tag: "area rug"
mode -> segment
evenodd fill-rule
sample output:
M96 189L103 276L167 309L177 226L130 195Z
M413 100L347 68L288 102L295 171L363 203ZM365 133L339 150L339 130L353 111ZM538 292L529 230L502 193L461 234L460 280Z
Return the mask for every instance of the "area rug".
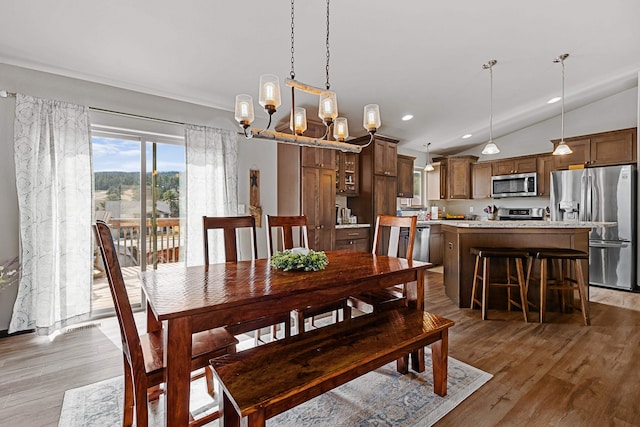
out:
M492 375L450 357L448 375L448 393L446 397L440 397L433 392L433 386L430 354L426 351L426 368L425 373L401 375L396 372L395 363L391 363L294 408L267 421L268 426L288 427L317 426L335 427L340 426L391 426L395 427L430 426L449 412L490 379ZM117 377L65 392L59 427L121 427L123 377ZM215 409L215 404L206 393L206 385L194 383L192 387L192 398L191 407L200 407L202 412ZM151 425L162 426L163 400L150 406ZM218 425L215 420L210 426Z

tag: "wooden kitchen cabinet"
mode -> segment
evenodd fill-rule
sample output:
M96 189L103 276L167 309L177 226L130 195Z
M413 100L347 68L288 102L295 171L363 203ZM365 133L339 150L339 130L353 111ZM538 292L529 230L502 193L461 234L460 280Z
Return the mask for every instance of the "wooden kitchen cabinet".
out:
M337 150L335 154L336 186L336 194L349 197L358 195L359 186L358 185L359 180L358 167L358 154L354 153L344 153Z
M370 248L369 239L370 227L363 227L359 228L337 228L335 234L335 250L350 250L360 252L369 252Z
M555 161L554 157L558 157L550 154L546 155L541 155L537 157L537 181L538 195L541 196L546 197L550 196L550 188L551 174L555 169Z
M500 160L492 162L492 175L496 176L501 175L515 174L536 172L537 168L536 156L525 156L523 157L518 157Z
M415 157L413 157L402 155L397 155L397 197L408 198L412 198L414 193L414 186L413 173Z
M491 186L492 166L492 162L485 162L483 163L475 163L471 165L472 173L472 199L483 199L491 197Z
M278 144L278 159L277 176L278 204L277 215L306 215L308 223L308 234L310 247L315 250L332 250L335 237L335 203L336 199L335 174L335 161L328 163L320 162L324 167L303 166L305 157L310 156L310 152L304 152L307 147L285 144ZM334 150L326 149L316 149L330 152L333 160Z
M393 176L397 176L397 141L376 136L372 144L374 152L374 161L373 165L374 169L374 174L378 175Z
M335 233L335 174L333 169L327 169L307 167L302 167L302 213L307 217L309 246L315 250L332 250Z
M624 129L566 138L565 142L574 152L570 154L561 156L554 156L555 166L556 169L566 169L571 165L583 165L588 167L592 167L613 165L634 164L637 162L637 128L629 128ZM560 139L550 141L554 144L554 149L560 143Z
M446 177L448 194L447 195L447 199L470 199L472 195L471 189L472 185L471 165L478 160L478 157L472 156L458 156L456 157L449 157L446 162Z
M305 167L330 168L334 168L336 151L332 149L309 147L301 147L302 153L302 166Z
M363 149L359 156L359 193L357 197L349 197L346 204L358 218L358 222L374 225L378 215L396 215L396 207L397 181L396 177L397 159L396 145L398 141L391 138L375 134L373 143ZM370 140L368 135L350 142L358 144L365 144ZM370 232L370 241L373 241L372 231L373 225ZM388 165L393 162L393 169ZM380 165L388 164L386 168Z
M442 265L444 256L443 255L443 245L444 239L442 230L440 224L430 224L429 251L429 262L435 265Z

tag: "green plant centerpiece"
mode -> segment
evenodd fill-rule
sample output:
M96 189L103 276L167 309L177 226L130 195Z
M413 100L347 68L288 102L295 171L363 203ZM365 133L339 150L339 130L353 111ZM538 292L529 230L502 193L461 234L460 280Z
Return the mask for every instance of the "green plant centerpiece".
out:
M277 269L281 269L284 271L298 270L313 271L323 270L329 262L326 254L322 251L317 252L313 250L304 248L295 248L274 253L271 258L271 265Z

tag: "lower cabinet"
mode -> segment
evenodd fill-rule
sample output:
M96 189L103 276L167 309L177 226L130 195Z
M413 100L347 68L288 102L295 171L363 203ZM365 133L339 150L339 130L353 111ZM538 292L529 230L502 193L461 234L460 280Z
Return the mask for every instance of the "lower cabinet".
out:
M370 252L369 235L370 227L362 227L360 228L336 228L335 233L336 238L334 246L336 250L351 250L359 252Z
M435 265L443 265L443 235L441 227L439 224L434 224L430 227L429 250L429 262Z

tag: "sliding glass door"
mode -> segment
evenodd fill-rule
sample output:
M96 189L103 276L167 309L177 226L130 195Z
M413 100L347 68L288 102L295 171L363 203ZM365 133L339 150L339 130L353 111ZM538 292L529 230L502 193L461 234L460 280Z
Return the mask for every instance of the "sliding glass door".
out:
M116 132L94 131L92 135L94 180L94 219L104 219L110 226L131 303L140 306L143 302L137 272L152 268L161 268L163 264L178 262L182 243L180 231L180 187L185 168L185 153L183 139L146 134L142 132L120 131ZM93 283L92 313L99 316L113 310L112 299L99 255L95 252Z

